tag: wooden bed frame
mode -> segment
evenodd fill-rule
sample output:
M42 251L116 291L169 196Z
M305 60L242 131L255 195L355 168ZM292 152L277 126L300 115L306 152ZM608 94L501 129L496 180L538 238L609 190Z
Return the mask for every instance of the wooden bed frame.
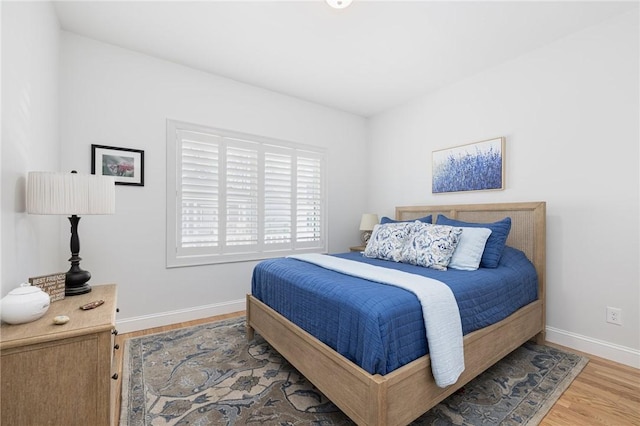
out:
M349 417L358 425L405 425L414 420L528 340L533 338L541 344L545 340L545 298L546 202L523 202L491 204L396 207L396 220L407 220L433 214L435 222L438 213L467 222L494 222L509 216L513 221L507 244L523 251L536 267L539 281L538 299L497 323L464 336L465 370L455 385L444 388L437 387L431 372L429 355L424 356L385 375L370 374L306 332L249 294L246 302L247 338L251 340L256 331Z

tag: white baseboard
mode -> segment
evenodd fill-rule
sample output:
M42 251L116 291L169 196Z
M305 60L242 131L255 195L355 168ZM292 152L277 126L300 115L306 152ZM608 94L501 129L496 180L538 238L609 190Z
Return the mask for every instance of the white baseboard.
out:
M636 368L640 368L640 351L635 349L592 338L551 327L546 327L546 340L550 342L603 358Z
M172 311L130 318L122 320L116 322L116 327L119 333L125 333L174 324L219 315L237 312L245 310L246 299L231 301L223 303L202 306L181 310Z

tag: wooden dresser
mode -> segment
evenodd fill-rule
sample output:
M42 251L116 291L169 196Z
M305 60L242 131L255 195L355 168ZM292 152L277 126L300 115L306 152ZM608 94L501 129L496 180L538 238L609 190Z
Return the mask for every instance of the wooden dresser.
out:
M32 425L96 425L111 426L117 424L117 417L114 412L117 383L113 362L117 290L115 284L93 286L90 293L69 297L52 303L44 317L32 322L16 325L2 324L0 330L0 389L1 425ZM87 311L81 310L79 306L96 300L105 300L103 305ZM70 319L65 325L53 325L53 317L66 314Z

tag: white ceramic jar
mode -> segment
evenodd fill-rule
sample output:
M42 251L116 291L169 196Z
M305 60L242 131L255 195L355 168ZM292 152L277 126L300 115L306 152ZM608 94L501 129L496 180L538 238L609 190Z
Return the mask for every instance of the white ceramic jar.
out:
M50 303L50 295L36 286L32 286L27 283L22 283L19 287L12 290L4 297L0 301L0 316L3 321L10 324L19 324L33 321L43 316L48 310Z

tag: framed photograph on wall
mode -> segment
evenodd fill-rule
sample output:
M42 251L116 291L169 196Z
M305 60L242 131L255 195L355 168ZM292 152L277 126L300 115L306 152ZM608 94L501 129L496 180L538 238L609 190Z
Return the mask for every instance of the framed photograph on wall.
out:
M432 193L442 193L466 191L493 190L502 190L505 186L504 160L505 138L500 137L432 152Z
M97 145L91 144L91 173L101 175L114 177L116 185L125 185L144 186L144 151L140 150L125 148Z

